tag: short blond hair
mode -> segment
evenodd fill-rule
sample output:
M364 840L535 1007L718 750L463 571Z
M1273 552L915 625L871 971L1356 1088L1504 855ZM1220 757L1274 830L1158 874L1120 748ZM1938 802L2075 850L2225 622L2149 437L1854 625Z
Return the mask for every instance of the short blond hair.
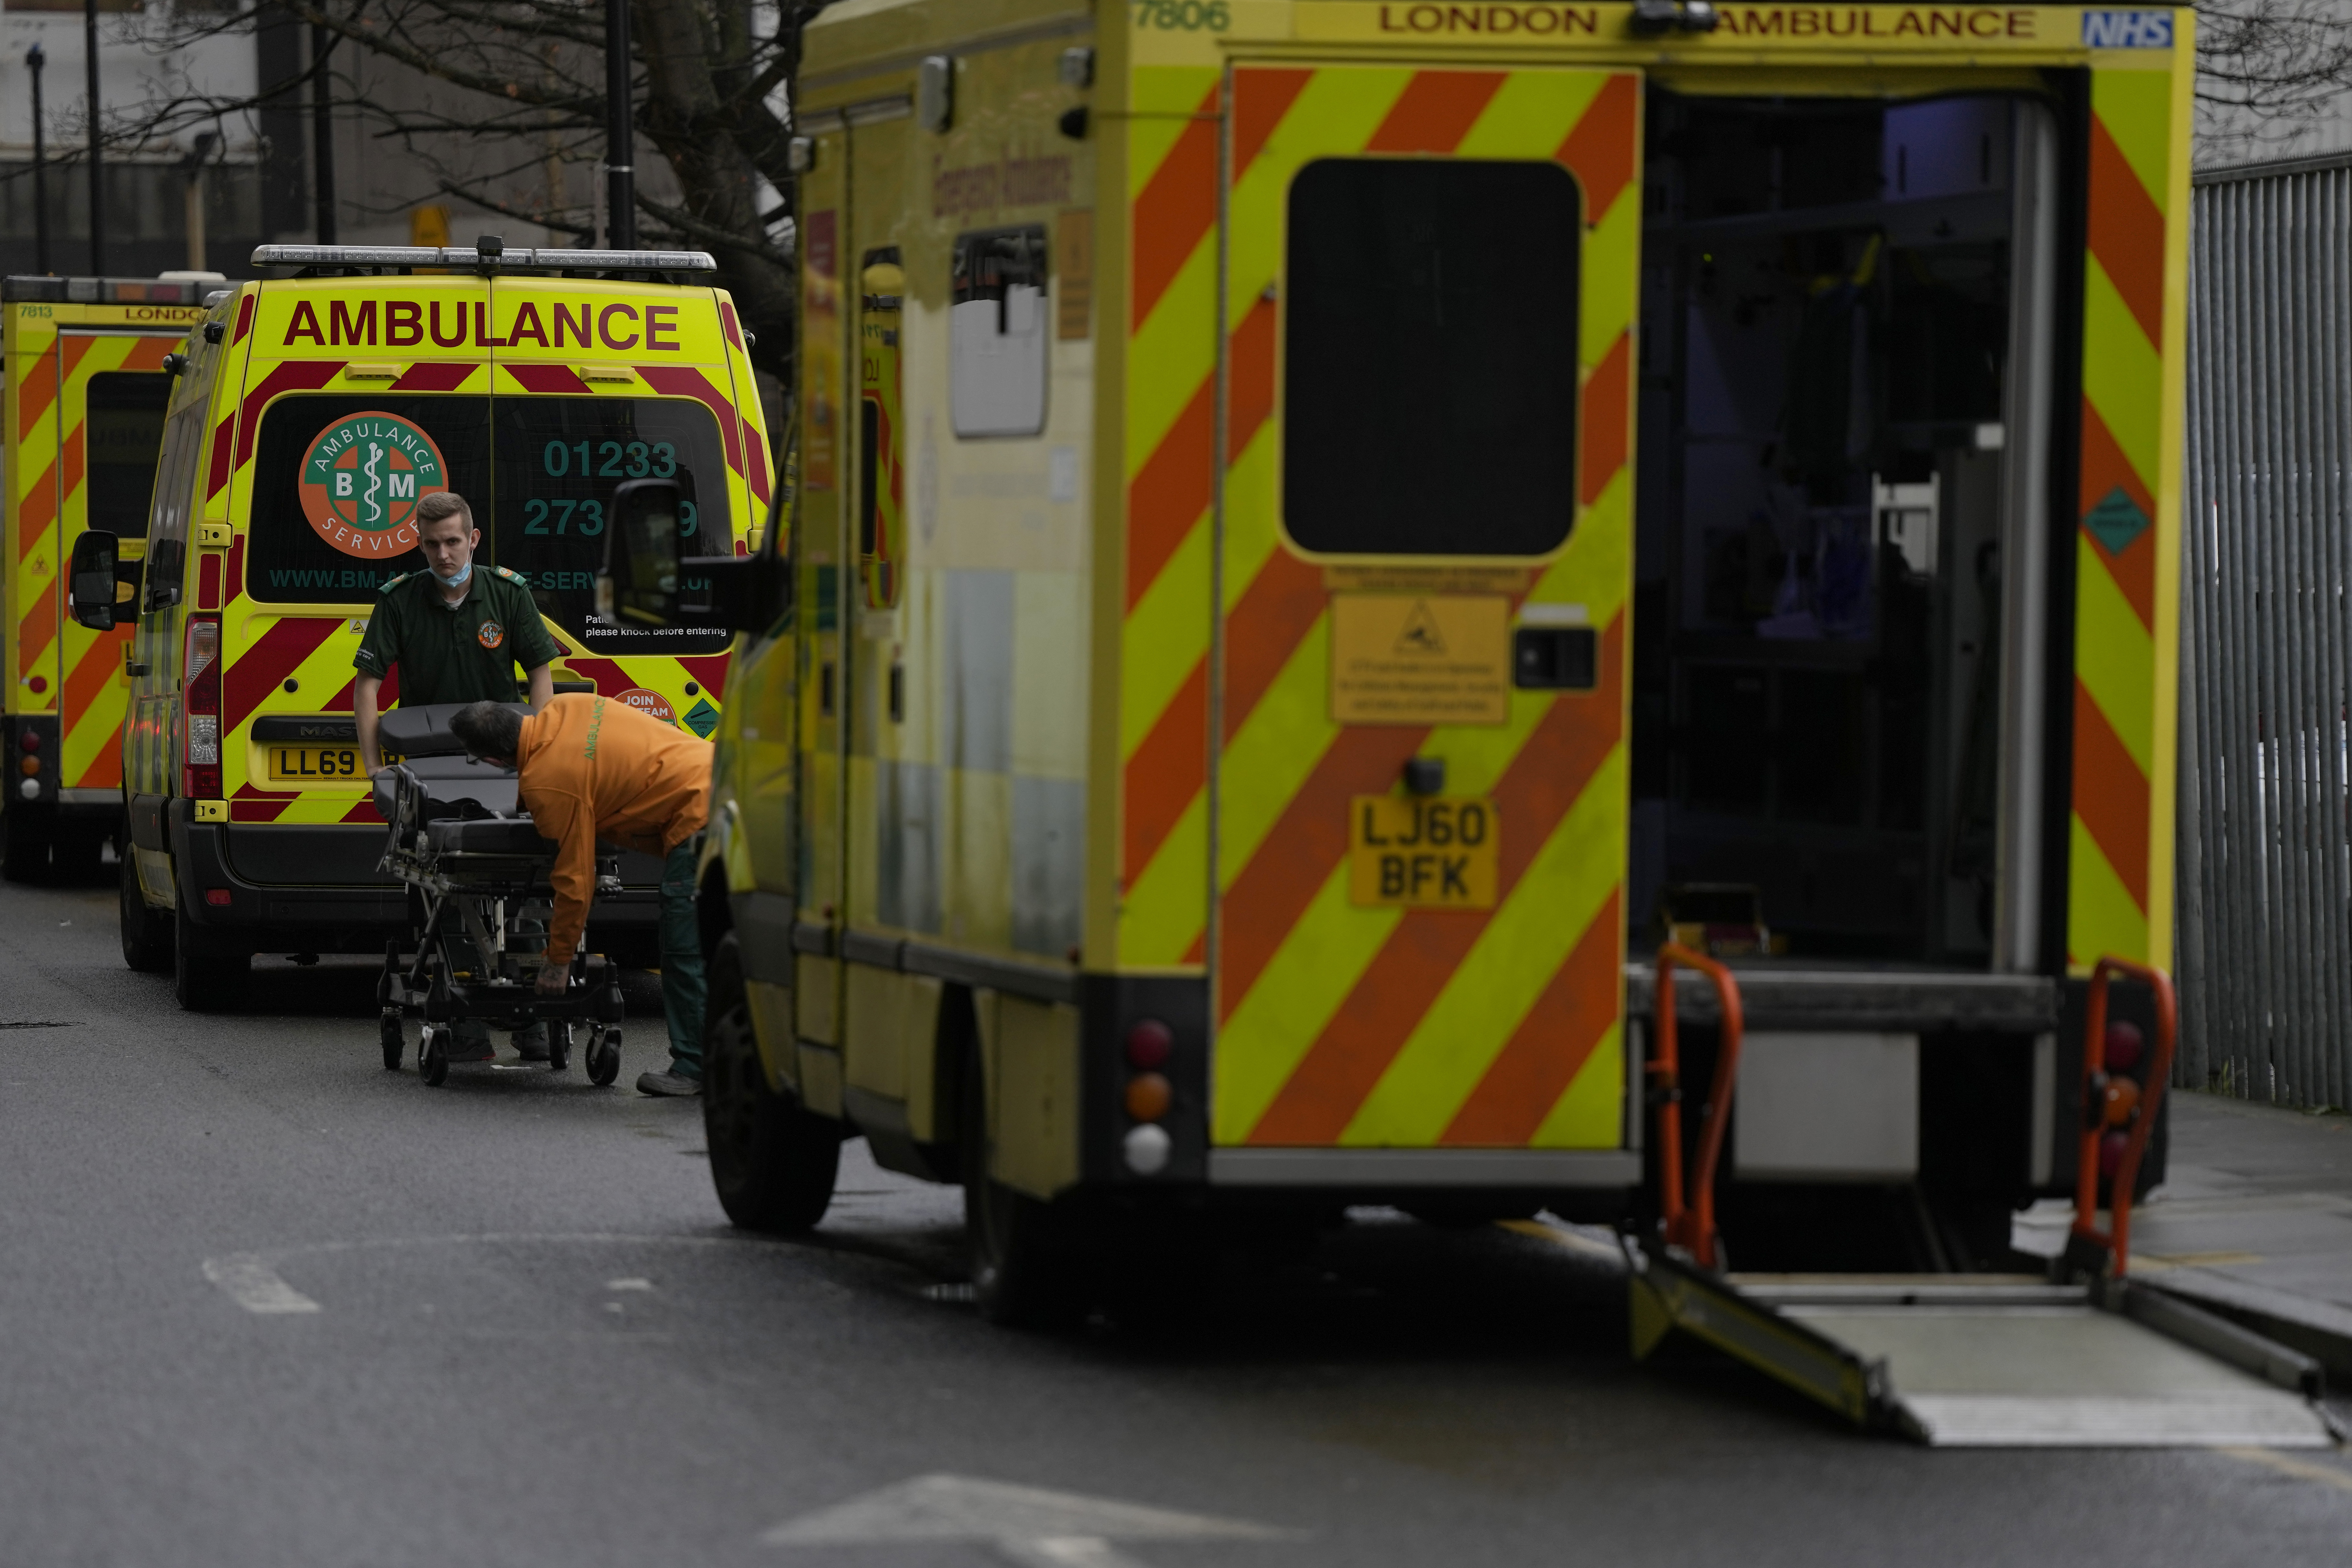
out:
M428 526L453 516L459 518L468 532L476 528L468 504L453 490L442 490L429 493L417 503L414 517L420 534Z

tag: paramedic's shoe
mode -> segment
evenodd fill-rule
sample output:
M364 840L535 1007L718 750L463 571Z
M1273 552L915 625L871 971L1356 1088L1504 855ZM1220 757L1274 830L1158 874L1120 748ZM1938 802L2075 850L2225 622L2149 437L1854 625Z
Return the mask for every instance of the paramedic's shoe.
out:
M527 1062L547 1062L551 1060L547 1024L540 1023L522 1030L514 1031L511 1040L520 1061Z
M699 1079L682 1076L673 1071L649 1071L640 1075L635 1085L639 1092L649 1096L663 1097L697 1097L702 1092Z
M453 1064L478 1063L496 1061L496 1052L488 1029L477 1020L459 1020L451 1028L447 1061Z

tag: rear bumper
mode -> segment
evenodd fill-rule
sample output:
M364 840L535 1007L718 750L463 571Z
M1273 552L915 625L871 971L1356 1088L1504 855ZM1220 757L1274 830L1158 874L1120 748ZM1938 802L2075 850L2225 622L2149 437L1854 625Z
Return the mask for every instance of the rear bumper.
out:
M375 870L386 832L379 826L196 823L189 801L173 800L164 810L176 876L191 894L184 899L192 923L239 946L260 952L381 953L388 940L407 938L415 925L409 889L398 880ZM633 887L617 895L599 896L592 907L587 946L633 966L651 963L657 949L658 887Z
M1220 1188L1342 1188L1367 1195L1476 1191L1553 1191L1632 1188L1642 1180L1642 1155L1633 1150L1219 1148L1209 1151L1207 1166L1209 1184Z

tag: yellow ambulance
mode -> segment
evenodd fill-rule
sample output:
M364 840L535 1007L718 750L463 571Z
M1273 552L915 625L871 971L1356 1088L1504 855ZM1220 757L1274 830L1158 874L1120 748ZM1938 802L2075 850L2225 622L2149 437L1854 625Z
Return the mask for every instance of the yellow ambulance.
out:
M705 904L715 953L708 1109L719 1195L740 1223L805 1227L824 1211L838 1138L862 1134L884 1165L966 1185L979 1299L992 1316L1039 1315L1236 1226L1388 1202L1430 1216L1635 1213L1646 1202L1642 1061L1662 940L1734 958L1749 1028L1719 1195L1725 1232L1753 1263L1871 1233L1896 1269L2000 1257L2013 1207L2069 1179L2084 972L2105 954L2161 965L2170 950L2183 317L2194 18L2186 7L1493 0L844 0L811 24L795 94L803 278L797 525L723 578L720 603L744 632L720 747ZM1682 1000L1684 1082L1706 1082L1712 999Z
M22 881L51 869L69 875L96 868L102 842L118 835L121 824L120 736L129 689L122 632L93 632L64 616L65 567L76 538L89 526L117 533L126 559L140 556L169 386L163 361L205 309L203 295L219 280L184 276L145 279L15 276L0 281L0 614L6 622L0 664L0 827L7 877Z
M172 364L173 382L143 561L115 566L136 597L115 611L130 632L131 702L121 741L130 843L121 889L123 953L134 968L173 968L184 1007L235 1006L254 953L378 952L410 928L406 893L376 869L383 835L361 768L352 714L353 657L381 586L421 565L413 513L422 496L452 488L470 501L482 533L478 562L524 579L559 643L558 688L595 689L703 737L712 732L723 702L729 657L723 632L633 631L595 615L593 581L611 494L632 477L673 480L688 547L717 556L746 549L770 497L773 466L742 326L706 253L511 250L489 237L471 248L262 246L253 264L293 276L246 284L217 301ZM625 894L599 900L593 942L625 964L654 962L657 862L625 864ZM73 612L100 624L110 617L96 576ZM75 573L105 571L102 536Z

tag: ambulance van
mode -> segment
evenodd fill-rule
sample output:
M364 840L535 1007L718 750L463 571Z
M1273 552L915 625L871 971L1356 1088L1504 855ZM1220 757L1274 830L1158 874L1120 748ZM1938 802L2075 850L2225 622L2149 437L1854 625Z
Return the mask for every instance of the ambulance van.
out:
M1730 964L1748 1024L1733 1100L1706 1093L1716 1003L1685 962L1679 1116L1722 1127L1721 1230L1751 1266L1981 1267L2005 1255L2012 1209L2073 1176L2084 975L2105 956L2161 967L2170 953L2184 307L2193 15L2021 5L1322 0L845 0L809 26L796 94L803 275L798 526L721 576L744 632L720 747L705 906L714 948L709 1158L728 1210L745 1224L805 1227L824 1211L839 1137L862 1134L883 1165L965 1185L981 1303L1017 1318L1244 1227L1390 1203L1434 1218L1639 1213L1655 1182L1643 1073L1662 943Z
M468 499L482 534L477 566L521 577L559 643L557 688L600 691L706 737L720 713L729 657L723 632L628 631L595 615L593 582L611 494L632 477L673 480L688 547L716 556L744 549L769 497L772 468L742 327L705 253L509 250L488 237L470 249L261 246L253 264L294 276L247 284L218 300L176 356L143 560L107 566L105 535L76 559L75 616L105 623L102 572L131 581L136 599L114 610L128 631L131 698L121 740L130 843L121 884L122 950L133 968L173 968L183 1007L235 1007L254 954L379 953L410 929L405 891L376 868L383 836L355 744L352 657L383 585L422 566L413 514L422 497L448 488ZM627 965L655 962L658 863L641 856L624 864L625 894L598 899L590 944ZM399 697L395 674L379 697L387 708Z
M163 361L205 309L204 293L222 287L215 275L151 278L13 277L0 281L0 613L5 623L0 664L0 826L6 876L23 882L50 872L69 876L95 872L102 844L121 831L121 733L129 691L125 650L129 631L92 632L64 616L65 570L75 540L87 527L116 533L125 559L141 556L169 386Z

